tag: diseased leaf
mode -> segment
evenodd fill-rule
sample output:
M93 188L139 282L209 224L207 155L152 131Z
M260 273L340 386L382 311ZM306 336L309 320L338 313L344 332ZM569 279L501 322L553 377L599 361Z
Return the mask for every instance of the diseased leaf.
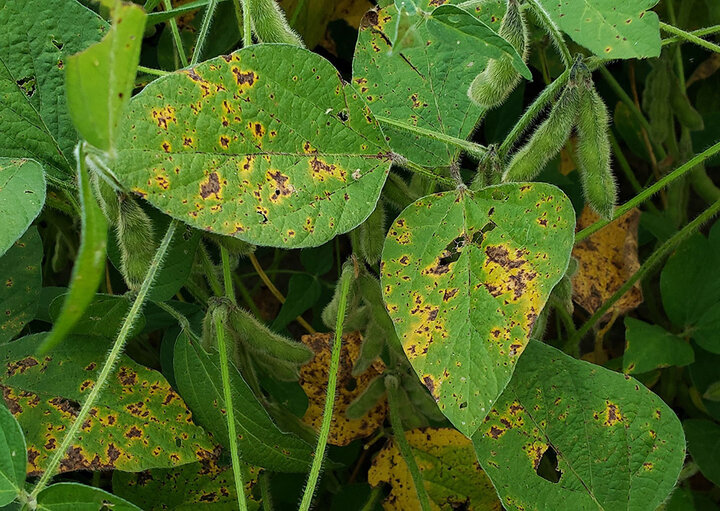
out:
M230 376L238 437L237 442L240 457L249 464L279 472L303 472L309 470L313 448L294 435L280 431L236 369L231 367ZM229 450L227 425L224 411L219 356L215 351L209 355L202 348L191 341L185 333L181 333L175 343L174 366L176 382L180 393L188 403L197 421L211 432L216 440Z
M407 356L421 381L426 385L444 413L457 429L469 436L474 433L509 381L517 361L529 339L530 332L553 287L564 276L573 242L574 213L571 203L559 188L542 183L514 183L490 187L474 193L466 189L436 194L420 199L404 210L391 227L385 242L381 266L381 281L385 303Z
M42 242L36 228L32 226L0 259L0 344L8 342L20 332L26 324L34 318L39 306L38 300L42 283L41 265L43 256Z
M507 510L534 509L538 511L556 510L561 502L564 509L596 511L600 509L622 509L630 511L654 511L672 490L683 464L685 443L681 424L671 409L657 396L633 379L586 362L576 360L538 341L531 341L519 362L515 375L492 411L473 438L478 460L493 482ZM552 453L557 458L557 468L552 467Z
M708 420L696 419L690 419L683 422L684 429L687 436L688 448L694 460L698 465L703 475L715 484L720 486L720 426Z
M361 373L353 376L352 370L359 357L363 339L359 332L353 332L343 335L336 395L328 442L330 445L345 446L357 439L367 437L383 424L387 409L385 398L380 399L361 419L350 419L345 415L350 404L367 389L370 383L384 371L384 364L379 359ZM313 359L301 368L299 382L308 397L308 406L302 419L307 424L319 431L322 420L328 381L328 373L331 356L331 348L334 338L334 333L318 333L302 336L301 341L315 353Z
M288 247L317 246L361 223L373 211L390 166L390 153L374 118L353 88L344 83L328 61L306 50L286 45L256 45L154 81L132 100L121 129L117 170L121 182L157 207L195 227L237 237L252 244Z
M71 152L77 141L77 134L69 116L64 90L65 82L65 64L69 56L81 51L100 39L108 26L104 20L77 1L59 0L0 0L0 26L4 27L0 34L0 91L3 101L0 110L0 155L15 157L31 157L47 165L46 170L57 177L69 179L72 175Z
M484 24L472 27L480 33L474 40L480 42L469 51L464 44L458 44L458 37L432 35L429 29L430 24L441 30L447 26L436 21L417 25L414 37L422 43L391 54L391 43L400 17L394 5L367 13L361 25L353 63L353 83L376 116L390 117L393 121L463 139L467 138L475 128L482 110L471 102L467 94L471 82L485 67L488 59L501 56L510 44L496 34L505 9L505 2L492 0L478 5L472 12ZM457 157L458 149L443 143L391 125L384 125L383 129L393 150L420 165L433 166L447 166ZM417 7L429 10L436 6L425 1ZM448 3L461 3L459 0Z
M572 280L573 286L573 301L592 314L607 301L640 267L638 259L638 230L640 210L634 209L576 245L573 250L573 256L579 261L578 270ZM605 315L606 319L615 313L624 314L638 307L643 301L642 289L639 282L620 298ZM578 220L578 230L587 227L599 219L598 215L586 206Z
M232 471L229 467L219 466L213 458L201 462L168 469L155 469L139 473L113 472L113 490L115 494L137 504L147 511L164 510L192 510L201 507L205 509L234 511L237 507L237 500ZM249 466L247 472L243 474L248 511L254 511L260 508L259 502L251 495L251 490L256 483L259 469Z
M175 466L207 458L215 448L204 431L193 423L192 416L185 404L160 373L141 366L123 355L97 405L91 409L89 418L81 427L76 439L61 462L60 471L115 469L129 471ZM98 370L106 358L109 342L103 338L72 335L48 355L39 358L34 354L45 333L29 336L0 347L0 361L5 369L0 374L0 384L6 404L23 428L28 448L28 475L42 474L49 457L60 444L70 423L76 416L81 402L85 399L96 380Z
M658 2L657 0L539 0L553 21L577 43L586 47L600 57L611 59L621 59L659 57L661 46L658 15L651 10Z
M102 509L111 509L115 511L141 511L141 509L121 498L101 489L71 482L64 482L49 486L39 493L37 500L37 510L42 511L94 511Z
M32 160L20 159L0 158L0 216L3 220L3 227L0 233L0 257L13 245L16 240L22 236L39 213L44 205L46 184L43 170L40 164Z
M0 506L4 506L14 501L16 497L20 495L24 487L26 476L25 470L27 462L25 442L22 429L8 409L0 404Z
M102 41L67 59L66 80L66 90L69 113L77 129L83 138L96 147L107 151L113 147L116 136L116 128L124 107L130 99L133 90L136 69L139 59L146 16L141 7L130 3L118 3L113 11L113 23Z
M502 506L489 479L475 459L471 441L453 429L441 429L428 428L410 431L405 433L423 478L433 510L451 511L460 508L469 511L500 511ZM392 485L392 490L383 503L384 510L420 510L414 483L406 464L394 442L390 441L374 458L368 474L368 482L375 487L382 482Z
M660 326L647 323L627 316L625 320L626 330L626 349L623 355L623 371L627 374L641 374L660 368L672 366L682 367L691 364L695 359L692 347L682 339L668 332Z

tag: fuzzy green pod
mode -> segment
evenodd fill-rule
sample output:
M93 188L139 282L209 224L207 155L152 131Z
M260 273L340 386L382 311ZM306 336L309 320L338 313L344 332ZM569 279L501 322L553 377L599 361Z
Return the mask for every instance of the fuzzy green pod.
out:
M357 315L361 308L361 304L356 291L356 275L352 264L344 264L342 271L342 276L338 279L334 294L331 300L322 311L321 316L323 322L328 328L333 329L335 328L339 303L341 294L341 283L347 272L351 273L350 277L351 281L347 297L347 308L346 329L350 329L347 325L348 319Z
M591 83L588 88L583 90L577 128L578 141L577 146L577 159L583 190L587 204L600 215L605 218L612 218L616 201L617 192L615 180L611 170L611 147L609 139L609 118L607 108Z
M560 152L569 138L578 117L580 94L577 84L571 81L566 87L546 119L535 131L526 144L515 153L503 175L503 182L518 182L531 181L542 171L546 164Z
M672 124L672 111L670 103L671 84L671 80L675 80L671 67L665 58L662 57L652 64L652 69L648 75L645 82L645 88L643 94L643 108L647 114L650 126L649 133L652 138L658 143L663 143L667 138L670 133L670 128Z
M469 187L471 191L478 191L485 187L497 183L501 177L503 172L501 159L500 159L495 145L488 146L488 151L478 164L476 173Z
M289 382L299 381L299 365L291 362L273 357L266 353L260 352L253 352L252 357L253 362L257 364L263 371L278 381Z
M390 172L383 189L382 195L384 200L391 206L400 211L419 198L419 195L411 191L411 189L402 177L393 172Z
M511 56L504 55L498 59L491 59L483 72L478 75L472 82L468 91L468 95L473 102L484 108L493 108L503 103L512 92L520 81L521 77L513 66ZM520 8L518 0L508 0L506 13L498 33L510 43L522 57L525 62L528 56L529 34L522 10Z
M411 403L426 417L433 422L442 422L446 420L443 414L425 386L420 384L417 378L403 378L403 386Z
M371 266L377 264L380 260L386 233L385 226L386 217L384 205L382 201L378 201L376 208L366 220L351 233L351 240L353 240L353 250Z
M239 256L247 256L255 252L256 246L231 236L223 236L212 233L206 233L205 236L219 246L225 248L231 254Z
M301 47L305 46L301 38L289 25L282 9L275 0L248 0L244 5L248 5L254 33L260 42L273 43L283 43Z
M674 80L670 96L670 102L672 110L680 123L691 131L702 131L704 128L704 121L702 116L693 106L690 102L686 94L681 88L677 80Z
M385 345L385 341L386 335L384 330L371 317L365 330L359 356L352 370L352 375L356 376L362 373L369 368L376 359L380 356Z
M93 189L94 195L109 224L113 226L117 224L120 211L120 202L117 192L105 181L94 172L90 174L90 182Z
M117 240L121 255L121 272L129 289L135 292L140 288L157 248L152 221L148 215L136 200L129 196L121 197L116 232Z
M384 382L384 377L378 376L371 381L362 393L353 400L346 410L345 414L348 419L353 420L361 419L372 409L385 394L386 389Z
M221 325L227 325L231 306L231 302L227 298L211 297L208 302L208 308L203 319L202 328L202 345L206 350L217 347L217 340L215 319L219 316Z
M574 311L574 304L572 298L573 287L572 283L572 279L577 271L579 264L577 259L571 257L570 262L565 274L552 291L549 301L554 308L562 307L568 314L572 315Z
M313 352L304 345L274 332L260 322L250 313L240 308L233 308L229 315L229 323L231 327L246 347L257 354L264 354L279 360L295 364L304 364L313 358Z

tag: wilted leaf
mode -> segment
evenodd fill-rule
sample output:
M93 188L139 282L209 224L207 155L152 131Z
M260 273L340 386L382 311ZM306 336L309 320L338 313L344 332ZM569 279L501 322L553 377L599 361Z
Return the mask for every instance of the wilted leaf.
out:
M698 465L703 475L715 484L720 486L720 425L707 420L695 419L685 420L683 424L687 437L688 447L693 459Z
M586 362L576 360L538 341L532 341L521 358L513 379L473 439L479 461L495 485L507 510L556 510L561 502L563 509L595 511L599 509L621 509L629 511L654 511L672 490L683 464L685 443L681 424L671 409L658 397L629 376L625 376Z
M231 468L218 466L217 461L211 458L198 463L194 463L175 468L165 469L155 469L138 473L129 473L117 471L113 474L113 490L117 495L137 504L147 511L164 510L192 510L197 508L232 511L237 509L237 498ZM251 490L256 483L259 469L250 466L247 473L243 474L248 511L259 510L259 502L252 497Z
M361 223L373 211L390 166L390 154L375 119L351 86L345 84L331 64L318 55L290 45L256 45L156 80L132 100L122 125L117 166L120 182L166 212L194 226L254 243L287 248L319 245Z
M713 53L696 68L686 82L686 88L689 88L693 83L707 79L720 69L720 54L716 53Z
M11 247L0 259L0 343L5 343L17 335L29 321L33 319L38 308L38 300L42 283L41 265L43 256L42 242L36 228L32 227L18 240Z
M82 426L68 453L61 461L60 471L115 469L133 471L190 463L209 456L214 447L205 433L193 423L191 414L182 400L159 373L141 366L123 355L98 404L90 410L90 416ZM6 403L23 428L28 448L28 474L35 475L41 474L48 459L59 446L69 425L77 415L79 404L85 399L96 380L98 370L106 357L109 344L102 338L71 335L49 355L37 358L34 354L45 333L26 337L1 347L0 361L6 369L0 373L0 383Z
M354 440L366 437L377 429L384 422L386 411L386 401L382 398L362 419L347 419L346 414L347 408L357 397L363 393L370 383L374 379L384 371L384 365L379 359L358 376L352 377L352 369L359 356L363 338L358 331L343 335L336 396L328 443L341 446L346 445ZM302 342L316 353L312 360L301 368L299 382L308 397L308 407L302 420L316 429L319 429L323 414L334 333L319 333L302 336Z
M573 241L574 213L571 203L557 187L543 183L512 183L487 188L475 193L465 190L441 193L422 198L404 210L391 227L384 246L381 268L381 281L385 303L411 364L453 425L469 437L473 434L504 389L527 342L533 326L555 284L561 279L567 267Z
M460 508L469 511L500 511L502 507L492 484L475 459L471 441L453 429L442 429L426 428L405 433L423 478L433 510L451 511ZM368 480L371 485L376 486L381 483L390 484L393 488L383 504L385 510L415 511L420 509L415 486L405 461L402 457L395 443L391 441L374 458L368 474Z
M4 506L15 500L23 491L26 477L25 471L27 462L25 441L22 430L13 416L4 406L0 405L0 506Z
M691 364L695 359L692 347L682 339L668 332L660 326L647 323L627 316L625 320L626 330L626 349L623 355L623 371L627 374L641 374L660 368L675 366L681 367Z
M3 227L0 233L0 257L4 254L18 238L22 236L39 213L44 205L46 186L44 172L40 164L32 160L0 158L0 216L3 220Z
M656 57L660 55L661 45L658 15L651 10L659 0L575 0L569 1L539 0L554 22L577 43L586 47L600 57L612 59L623 59Z
M579 262L578 270L573 279L573 301L592 314L619 289L639 268L638 253L638 230L640 210L634 209L576 245L572 254ZM643 298L640 283L638 283L614 304L603 318L609 317L614 313L623 314L634 309L643 302ZM586 206L578 220L578 231L589 226L599 219L598 215Z

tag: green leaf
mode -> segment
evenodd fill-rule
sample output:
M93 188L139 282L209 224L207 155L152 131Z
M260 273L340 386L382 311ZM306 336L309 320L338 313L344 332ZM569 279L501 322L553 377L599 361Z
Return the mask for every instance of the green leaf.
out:
M42 241L36 228L32 227L0 258L0 343L5 343L9 341L19 333L27 323L33 319L38 309L38 302L42 281L41 266L43 255Z
M311 462L312 447L293 435L280 431L255 396L238 371L232 366L230 373L231 384L236 415L237 442L240 456L246 463L279 472L303 472L308 470ZM186 333L181 333L176 342L174 361L175 376L180 393L188 403L199 424L207 428L224 447L228 449L228 434L223 405L223 398L220 372L219 357L217 353L207 354L202 348L191 341Z
M322 293L322 288L317 278L313 276L304 274L296 274L291 276L288 285L288 290L285 302L272 323L271 328L278 331L284 328L297 317L315 305L319 299Z
M414 45L399 52L392 52L391 41L400 17L394 5L367 13L360 28L353 64L353 83L366 101L375 115L391 118L396 122L464 139L471 135L483 111L469 99L467 92L473 79L484 70L488 60L504 54L504 49L514 49L491 28L498 29L505 9L505 2L489 1L477 7L474 13L483 24L465 24L474 31L474 36L462 35L463 44L458 44L458 33L440 21L432 19L418 25L414 36L423 44ZM383 129L393 150L420 165L433 166L447 166L457 157L458 149L442 142L387 124ZM459 9L444 5L439 20L447 19L443 14L456 13ZM456 15L465 21L469 14Z
M121 498L98 488L83 485L78 483L65 482L52 485L41 491L37 498L37 510L42 511L97 511L103 509L111 509L115 511L141 511L141 509Z
M718 380L708 386L708 387L703 394L702 398L715 402L720 402L720 380Z
M14 159L0 157L0 216L3 220L3 228L0 234L0 257L4 254L18 238L22 236L39 213L44 205L46 184L43 170L40 164L32 160Z
M587 48L600 57L611 59L647 58L660 56L661 46L658 15L650 9L657 4L659 0L575 0L571 1L539 0L553 21L577 43Z
M667 332L664 328L632 318L626 316L625 320L626 330L626 348L623 358L623 371L627 374L641 374L660 368L675 366L681 367L691 364L695 359L692 347L680 338Z
M707 309L703 315L698 319L692 331L692 338L703 348L713 353L720 354L720 337L718 333L720 330L720 301Z
M0 92L4 98L0 110L0 155L15 157L31 157L49 166L46 170L57 177L67 179L72 177L71 152L77 141L77 134L70 118L65 97L65 65L69 56L81 51L100 39L108 26L104 20L77 1L59 0L0 0L0 26L4 27L0 34Z
M0 506L4 506L12 502L23 491L26 477L25 470L27 462L25 441L22 430L12 414L4 406L0 404Z
M690 453L705 477L716 485L720 485L720 425L707 420L697 419L690 419L683 422L684 427Z
M195 463L169 469L156 469L139 473L129 473L117 471L113 474L113 490L116 495L142 506L146 511L165 510L184 510L205 509L233 511L237 509L237 500L232 471L229 467L218 466L212 459L199 463ZM248 473L243 474L248 511L254 511L260 508L259 502L252 496L251 491L256 482L259 469L249 466Z
M559 188L542 183L511 183L487 188L474 193L466 189L421 198L402 212L391 227L385 242L381 266L381 281L385 303L407 356L421 381L426 385L444 413L459 430L468 436L473 434L509 381L517 361L529 339L530 332L553 287L563 276L568 264L574 238L575 217L571 203Z
M109 150L113 147L116 136L116 128L124 107L130 99L134 86L135 75L140 55L146 16L143 10L138 6L126 3L117 3L113 13L113 23L102 41L67 59L66 80L66 90L69 113L80 135L92 145L103 150Z
M296 47L266 44L253 46L154 81L132 100L120 132L119 155L116 167L120 181L163 211L196 227L239 238L252 244L288 247L317 246L361 223L373 210L390 167L390 153L376 121L351 86L345 84L333 66L320 56Z
M683 464L685 443L681 424L671 409L658 397L632 378L583 361L576 360L538 341L531 341L519 362L515 375L483 425L473 438L478 460L492 480L507 510L534 509L538 511L564 509L595 511L621 509L631 511L654 511L673 488ZM557 457L557 469L553 470L550 453Z
M183 401L160 373L141 366L126 356L122 356L97 405L91 409L89 417L60 464L60 471L115 469L129 471L171 467L204 459L212 454L214 446L204 431L193 423L191 414ZM67 429L96 380L98 370L104 361L110 344L104 338L72 335L48 355L39 358L33 354L45 334L28 336L0 347L0 362L4 368L0 375L6 403L22 426L28 446L28 473L33 476L42 473L49 458L61 443Z
M78 183L80 194L82 225L80 247L73 268L69 291L62 311L56 319L51 332L40 348L41 352L46 352L60 343L80 319L92 300L104 274L106 261L107 231L107 220L93 195L82 148L78 148L77 152L78 164Z
M101 336L110 340L114 340L131 306L130 300L125 296L121 296L102 294L96 294L80 319L74 324L71 332L78 335ZM49 308L51 323L56 322L61 312L68 295L64 294L54 299ZM127 338L132 339L136 333L142 331L146 323L143 313L139 313Z
M715 354L704 350L697 345L693 345L694 350L696 355L694 363L689 366L689 371L692 382L696 389L699 395L703 397L702 403L710 416L716 420L720 420L720 402L707 399L705 395L711 387L718 379L718 367L720 367L720 354Z

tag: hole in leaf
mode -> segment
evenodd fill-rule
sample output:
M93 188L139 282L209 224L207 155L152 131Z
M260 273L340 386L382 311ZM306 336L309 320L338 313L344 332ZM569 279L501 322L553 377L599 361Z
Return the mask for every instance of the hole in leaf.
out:
M354 391L357 387L357 382L355 378L350 378L345 384L344 386L345 390L350 391Z
M473 235L471 242L475 245L479 247L484 239L484 234L490 232L495 229L496 225L494 222L490 221L483 226L480 230L475 232Z
M63 49L64 45L64 44L54 39L51 40L52 43L57 49L61 51Z
M460 402L459 408L461 409L465 409L467 407L468 403L466 402L462 402L461 404Z
M342 110L337 115L339 119L343 122L346 122L348 119L348 115L346 111Z
M558 463L557 454L553 447L549 446L544 453L537 467L536 472L539 476L553 483L558 483L563 473L558 470Z
M440 258L438 265L440 267L447 267L451 263L456 262L459 258L461 253L461 249L464 245L464 237L460 236L455 239L448 244L445 249L443 253L447 254Z
M175 441L176 447L178 447L178 448L182 447L182 440L180 438L176 438Z
M29 98L33 96L36 90L36 80L34 76L29 76L31 77L26 77L16 81L17 84L24 93Z

